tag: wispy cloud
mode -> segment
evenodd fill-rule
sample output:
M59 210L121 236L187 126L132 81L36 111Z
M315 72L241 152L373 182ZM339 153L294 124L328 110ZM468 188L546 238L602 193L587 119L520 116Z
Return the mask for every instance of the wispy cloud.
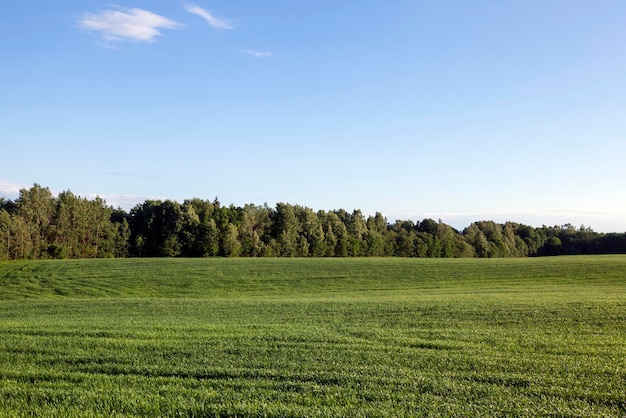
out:
M248 50L244 50L243 52L254 57L259 58L264 58L273 56L273 53L269 51L262 51Z
M105 201L107 206L112 206L115 208L121 208L127 211L131 210L134 207L139 204L141 204L147 200L165 200L166 198L162 197L150 196L146 196L123 194L98 194L90 193L83 196L86 198L92 200L98 197Z
M107 10L96 13L85 13L80 17L78 22L80 27L91 32L98 33L107 41L124 41L153 42L156 37L161 35L160 29L175 29L183 27L184 25L167 18L142 9L134 8L130 9Z
M105 201L107 205L117 208L118 207L128 211L138 204L140 204L148 200L165 200L168 198L161 196L156 196L125 194L117 194L87 193L75 192L77 196L86 198L92 200L99 197ZM0 198L5 198L13 200L18 199L21 189L29 189L34 185L26 186L28 185L17 184L1 179L0 180ZM50 189L51 194L57 197L60 191L54 189ZM133 173L120 173L120 175L126 175L135 176ZM49 186L43 185L41 187L47 187Z
M560 225L571 223L577 227L583 224L591 227L597 232L613 232L626 230L626 223L623 219L623 211L588 211L573 209L555 209L553 210L519 210L480 212L412 212L391 211L385 214L391 221L408 219L421 220L425 218L440 219L444 222L462 231L466 227L475 221L492 220L498 223L503 223L509 221L530 225L535 227Z
M234 27L231 23L221 18L215 17L211 12L196 5L190 4L183 5L187 11L193 14L197 15L201 17L212 27L219 29L233 29Z
M20 190L26 186L16 184L9 182L0 179L0 197L3 197L11 199L18 197Z

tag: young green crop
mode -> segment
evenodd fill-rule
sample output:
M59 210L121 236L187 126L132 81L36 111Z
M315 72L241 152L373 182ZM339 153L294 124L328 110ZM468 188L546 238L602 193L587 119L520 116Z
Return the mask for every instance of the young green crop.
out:
M483 260L355 259L173 259L46 261L0 264L0 416L550 416L622 416L626 414L626 256Z

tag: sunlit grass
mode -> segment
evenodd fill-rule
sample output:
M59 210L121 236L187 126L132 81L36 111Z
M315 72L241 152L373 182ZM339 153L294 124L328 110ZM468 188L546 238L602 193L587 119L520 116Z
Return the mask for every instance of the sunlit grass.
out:
M0 264L0 416L146 416L625 416L626 408L626 256L496 260L330 259L91 260L11 263Z

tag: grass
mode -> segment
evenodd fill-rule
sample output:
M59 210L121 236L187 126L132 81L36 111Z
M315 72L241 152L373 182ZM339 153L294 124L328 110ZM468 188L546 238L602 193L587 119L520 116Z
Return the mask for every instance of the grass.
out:
M508 416L626 416L626 256L575 257L483 260L353 259L146 259L13 262L0 264L0 416Z

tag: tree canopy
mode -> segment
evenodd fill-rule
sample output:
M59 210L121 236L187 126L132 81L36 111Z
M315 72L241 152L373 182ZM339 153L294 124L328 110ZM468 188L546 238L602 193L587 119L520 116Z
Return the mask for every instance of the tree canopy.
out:
M398 220L391 223L379 212L366 217L358 208L350 212L343 209L315 212L311 208L280 202L274 208L267 205L223 206L217 198L211 201L194 198L180 203L170 200L149 200L137 205L128 212L108 206L100 197L90 200L64 190L55 198L48 188L36 184L29 189L22 189L15 201L0 198L0 260L60 258L129 257L347 257L382 256L417 257L517 257L574 254L626 253L626 234L616 233L609 234L597 233L585 225L577 228L570 224L538 228L513 222L475 221L461 232L440 221L425 219L420 221Z

